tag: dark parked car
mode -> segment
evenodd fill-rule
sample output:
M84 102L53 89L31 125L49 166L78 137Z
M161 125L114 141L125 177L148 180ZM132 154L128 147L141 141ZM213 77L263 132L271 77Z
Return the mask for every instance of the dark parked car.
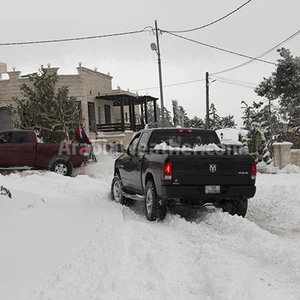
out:
M73 144L49 144L39 143L35 131L19 130L0 131L0 168L18 168L47 169L63 175L70 176L72 173L73 168L79 167L88 161L89 153L89 148L86 146L80 146Z
M216 133L212 130L167 128L169 129L146 129L141 131L134 136L126 152L116 159L114 169L114 176L111 187L112 199L123 204L129 204L133 200L140 200L145 202L145 211L147 219L151 221L165 218L168 206L183 205L188 205L192 207L197 207L210 204L232 214L236 214L244 217L247 211L248 199L254 196L256 189L255 185L256 175L256 165L253 157L242 149L222 146Z

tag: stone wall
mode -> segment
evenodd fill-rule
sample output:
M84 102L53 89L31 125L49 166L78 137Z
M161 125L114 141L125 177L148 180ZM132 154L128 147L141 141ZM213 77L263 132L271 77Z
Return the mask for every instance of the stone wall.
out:
M292 143L287 142L283 142L281 143L277 142L272 144L274 151L274 165L280 169L284 168L287 164L292 164L296 165L300 167L300 149L293 149L291 150Z
M291 164L292 164L296 165L300 167L300 149L292 149L291 152Z

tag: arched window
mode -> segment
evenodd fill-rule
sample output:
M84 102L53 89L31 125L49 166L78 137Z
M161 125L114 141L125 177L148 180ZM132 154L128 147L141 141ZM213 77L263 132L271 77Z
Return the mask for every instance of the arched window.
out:
M0 107L0 131L5 130L11 130L12 128L12 123L11 112L9 108L5 107Z

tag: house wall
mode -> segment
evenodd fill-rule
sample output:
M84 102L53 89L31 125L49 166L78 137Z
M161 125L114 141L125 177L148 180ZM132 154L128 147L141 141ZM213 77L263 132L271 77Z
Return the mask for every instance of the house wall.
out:
M0 79L2 79L2 74L6 73L7 71L7 65L4 63L0 62Z
M111 94L127 93L131 95L135 95L128 91L124 91L120 89L116 90L112 89L112 77L97 71L89 69L85 67L80 66L75 69L77 69L77 74L63 75L58 74L59 68L51 67L43 69L50 75L57 73L58 76L57 88L64 86L67 86L69 90L69 96L75 96L76 100L81 102L82 115L83 119L83 126L87 133L93 138L95 137L94 133L96 132L96 124L105 124L105 105L109 105L111 114L111 123L120 122L120 107L113 107L112 101L100 99L96 99L96 96ZM25 83L30 86L33 86L28 76L21 77L21 71L11 71L7 72L6 64L0 62L0 109L8 106L9 105L15 105L15 98L23 99L23 96L20 90L20 86ZM91 126L91 132L89 128L88 102L94 103L95 113L95 121ZM136 124L139 124L140 116L140 106L136 104L135 108L136 120ZM124 106L124 119L127 112L129 123L129 106ZM4 79L1 75L6 73L8 75L8 79ZM0 119L0 130L2 125ZM12 120L11 124L15 123Z
M95 99L96 95L112 93L112 77L108 75L83 67L77 67L77 74L71 75L58 75L58 80L57 87L68 86L70 96L76 97L77 101L81 101L82 113L84 121L83 125L88 134L89 132L88 102L93 102L95 106L96 124L98 120L98 108L100 106L101 118L104 122L104 104L112 106L112 102L104 100ZM13 71L7 72L6 68L6 64L0 63L0 74L7 73L9 77L8 79L0 79L0 108L10 105L15 105L15 98L22 99L23 96L20 90L20 86L25 83L30 86L32 84L28 77L21 77L21 71ZM50 75L56 72L58 72L59 68L46 68L47 73ZM115 118L113 109L111 109L112 120Z

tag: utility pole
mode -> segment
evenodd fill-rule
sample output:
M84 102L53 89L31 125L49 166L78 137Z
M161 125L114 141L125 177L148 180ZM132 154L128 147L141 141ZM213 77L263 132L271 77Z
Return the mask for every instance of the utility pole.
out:
M209 74L210 73L206 72L206 129L209 129Z
M160 91L161 109L161 127L163 127L165 126L164 113L164 106L163 93L162 76L161 63L160 52L159 39L157 23L157 20L155 20L155 26L156 38L157 50L158 62L159 80Z

